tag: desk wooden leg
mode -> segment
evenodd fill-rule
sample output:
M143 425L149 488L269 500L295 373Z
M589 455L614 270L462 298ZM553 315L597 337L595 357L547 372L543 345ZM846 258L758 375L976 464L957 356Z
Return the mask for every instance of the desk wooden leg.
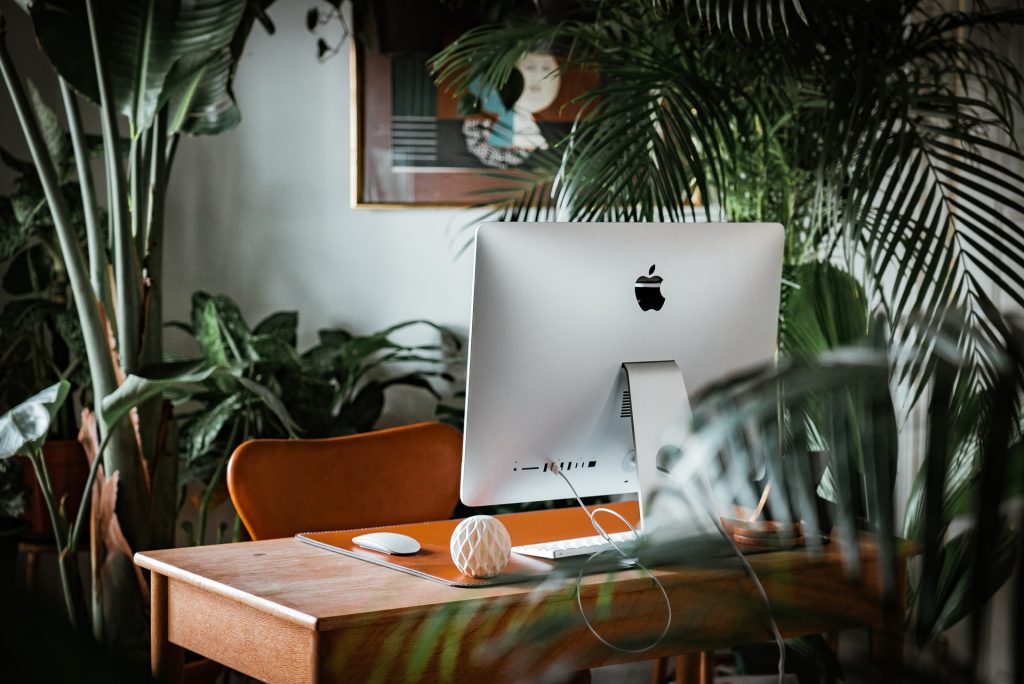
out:
M714 684L714 651L702 651L699 656L699 680L700 684Z
M713 684L714 678L714 651L703 651L703 652L684 655L675 657L675 684Z
M871 627L872 674L874 682L894 682L901 681L904 648L906 604L906 581L905 564L901 563L898 568L896 580L896 598L886 607L883 624Z
M168 598L167 577L154 572L151 575L151 669L153 676L160 683L182 683L184 652L182 648L169 642L168 637Z
M652 665L651 684L665 684L665 680L667 672L668 658L661 657L663 658L657 658L652 661Z

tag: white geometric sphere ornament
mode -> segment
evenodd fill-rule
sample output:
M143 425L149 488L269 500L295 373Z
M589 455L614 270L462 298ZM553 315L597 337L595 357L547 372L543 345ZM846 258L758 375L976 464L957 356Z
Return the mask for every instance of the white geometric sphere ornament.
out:
M463 520L455 529L451 537L450 546L451 555L455 565L463 574L476 578L489 578L497 575L506 567L511 555L511 538L505 526L496 518L486 515L477 515Z

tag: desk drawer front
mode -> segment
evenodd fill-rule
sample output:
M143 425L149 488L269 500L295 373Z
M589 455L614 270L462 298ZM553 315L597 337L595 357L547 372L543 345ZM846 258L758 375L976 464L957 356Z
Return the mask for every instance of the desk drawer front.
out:
M315 651L317 634L300 626L212 592L172 579L168 587L168 639L173 643L223 664L235 670L272 684L316 682Z

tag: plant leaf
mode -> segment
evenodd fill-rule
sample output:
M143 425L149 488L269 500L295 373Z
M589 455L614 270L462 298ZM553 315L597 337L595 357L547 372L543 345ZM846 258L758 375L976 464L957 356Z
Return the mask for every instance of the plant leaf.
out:
M134 134L151 125L157 111L180 86L211 57L229 45L245 8L246 0L203 0L186 4L169 0L114 0L94 3L99 37L99 48L109 76L116 110L130 120ZM39 44L58 72L78 91L95 103L99 101L89 33L83 29L87 24L85 4L71 0L50 0L32 3L30 10Z
M5 459L18 454L29 454L42 446L53 420L66 398L70 390L70 384L63 380L29 398L0 417L0 459Z
M134 374L128 375L123 383L112 393L102 399L102 418L104 429L108 430L132 409L154 397L162 395L171 398L190 394L201 388L201 382L217 375L232 376L231 372L224 368L194 361L177 364L168 364L150 370L168 374L163 376L143 377Z
M283 311L272 314L256 325L253 331L254 335L272 335L283 340L291 346L296 347L297 343L298 311Z
M981 599L986 602L1009 577L1016 563L1019 542L1017 533L1011 527L1004 516L999 522L999 531L990 564L983 568L975 566L973 554L977 536L976 529L966 530L952 539L942 547L937 559L938 576L934 599L935 612L918 613L918 620L933 614L933 620L918 624L918 643L923 644L946 631L969 614L982 607L971 601L972 582L983 582L986 588Z
M291 437L295 437L297 432L302 430L294 421L286 408L280 398L263 385L255 381L245 377L240 377L236 379L249 391L258 397L274 414Z
M242 406L242 398L238 395L230 395L209 410L199 414L188 426L189 446L187 461L190 463L207 451L217 438L224 426Z

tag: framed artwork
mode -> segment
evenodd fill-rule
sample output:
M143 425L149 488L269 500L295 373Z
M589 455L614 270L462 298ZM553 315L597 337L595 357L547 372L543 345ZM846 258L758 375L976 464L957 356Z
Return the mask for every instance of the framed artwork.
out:
M476 89L462 105L452 94L434 85L428 66L429 54L395 52L385 54L365 40L353 40L351 57L353 166L352 198L354 207L465 207L479 204L486 199L487 190L501 186L501 172L522 164L533 150L549 146L567 134L582 105L572 102L599 82L596 72L557 73L558 59L550 53L531 53L523 57L504 91ZM441 44L451 43L464 29L445 28Z

